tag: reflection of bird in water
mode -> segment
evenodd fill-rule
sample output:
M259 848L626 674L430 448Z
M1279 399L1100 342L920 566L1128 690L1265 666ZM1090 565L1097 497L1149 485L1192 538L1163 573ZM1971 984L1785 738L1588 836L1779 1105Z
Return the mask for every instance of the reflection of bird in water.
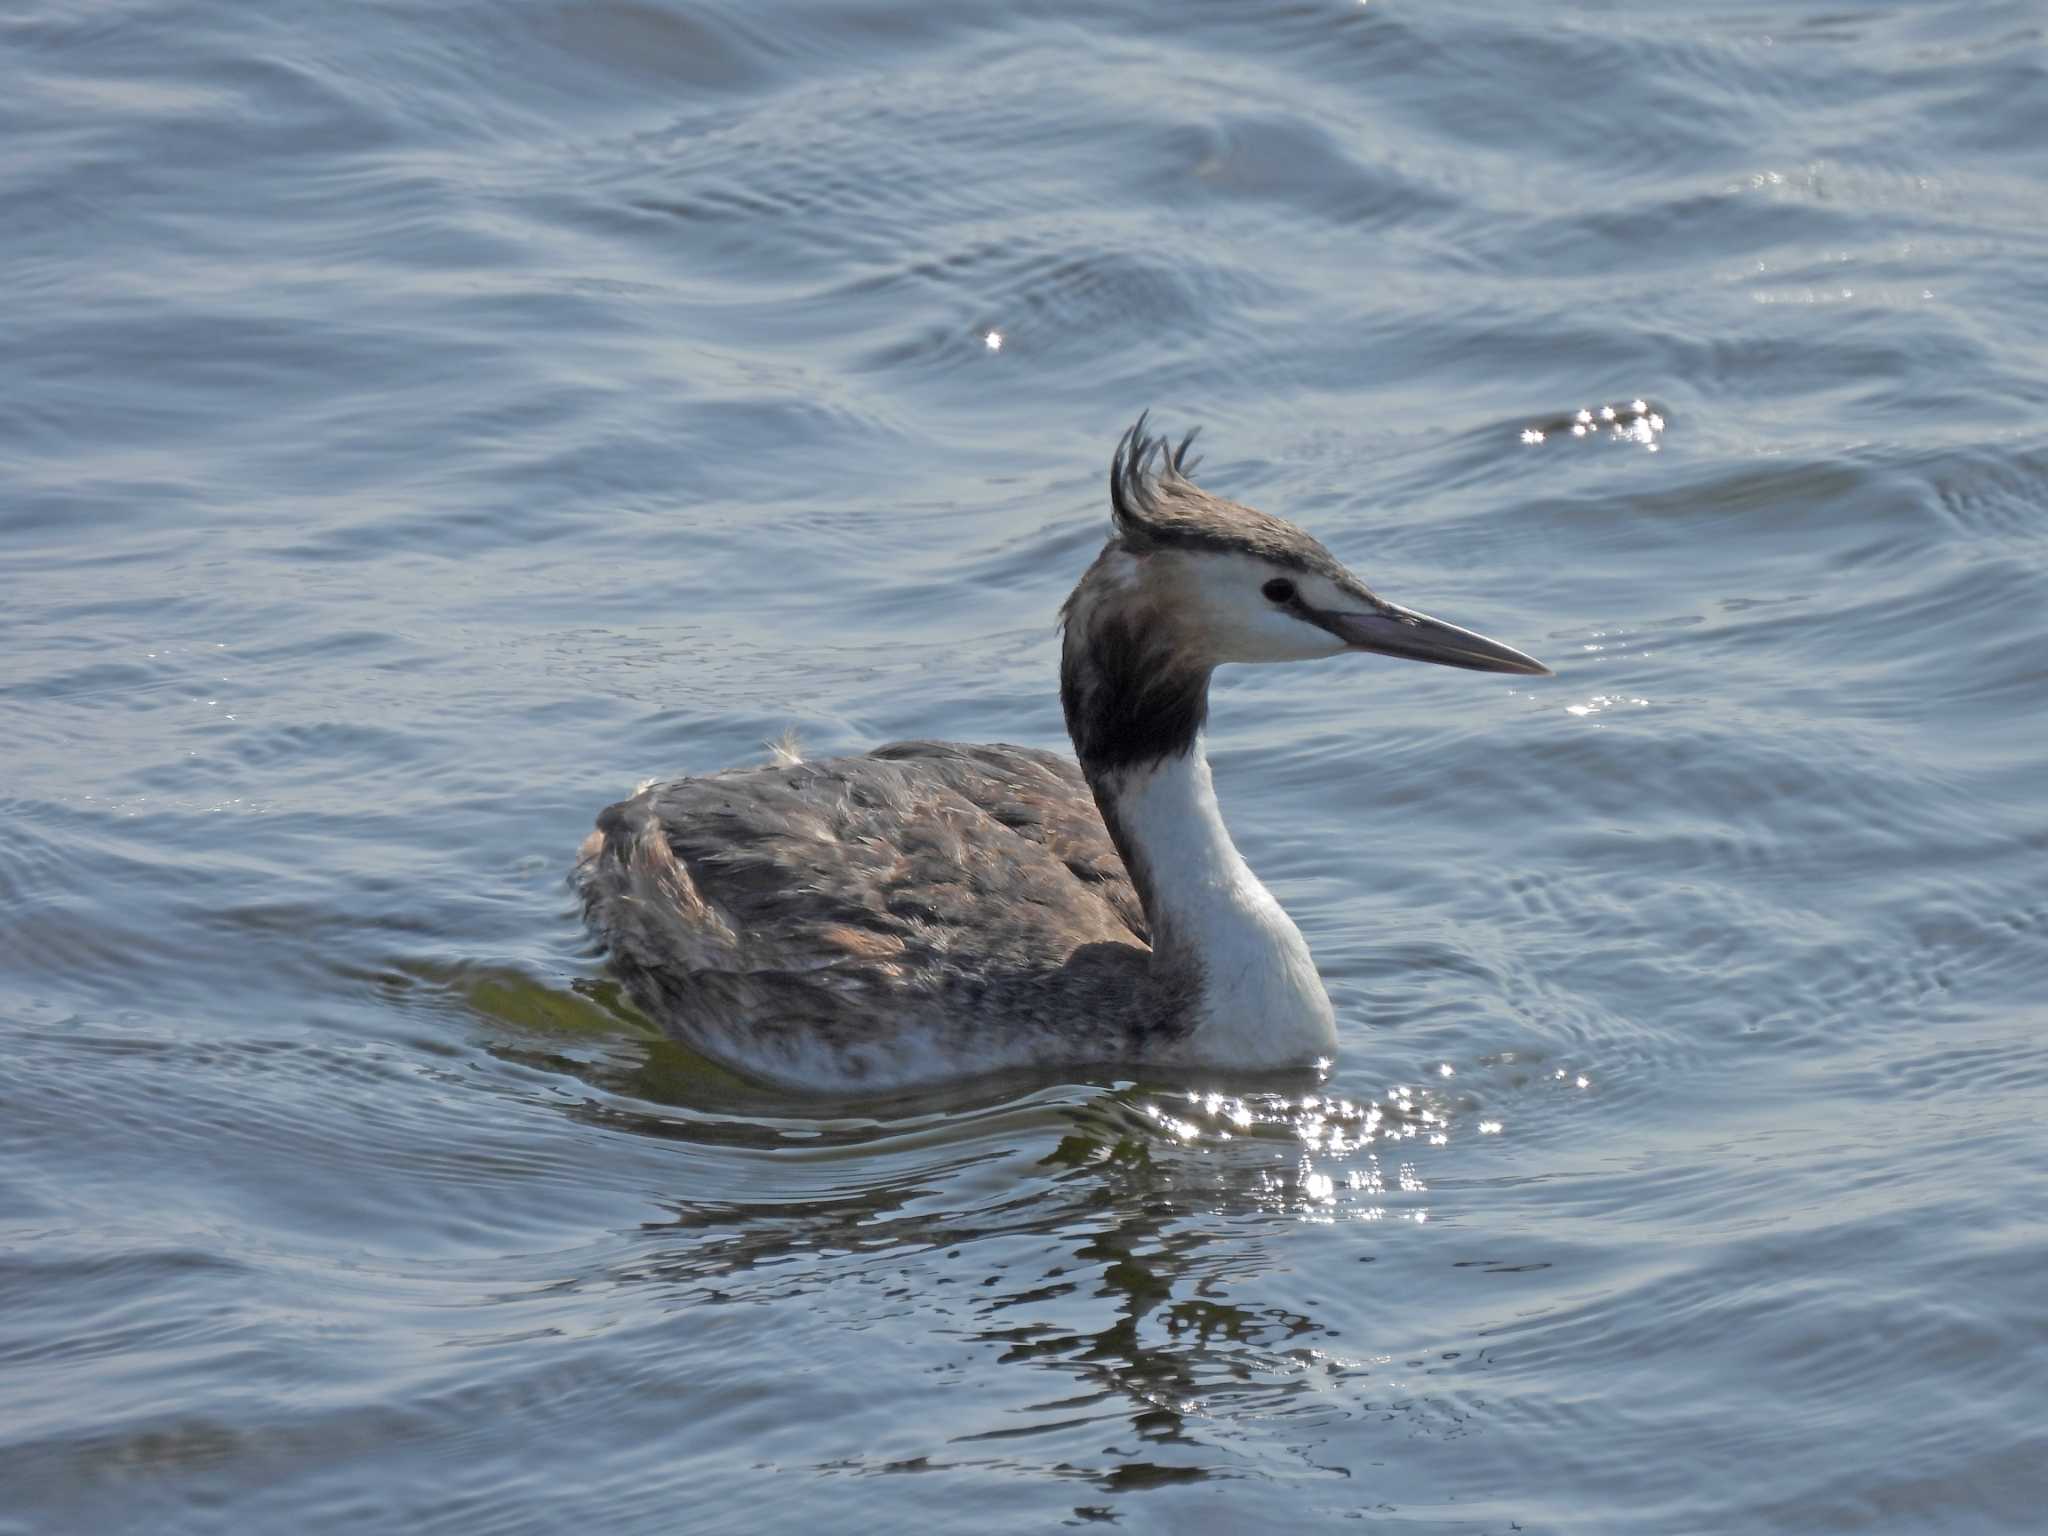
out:
M588 915L633 994L677 1038L746 1074L804 1089L890 1088L1016 1067L1155 1062L1256 1068L1305 1065L1335 1048L1334 1013L1300 932L1238 854L1221 819L1202 742L1211 672L1219 663L1301 661L1359 650L1485 671L1540 675L1548 669L1515 649L1379 599L1315 540L1286 521L1214 497L1191 482L1187 448L1146 436L1142 419L1121 441L1110 472L1113 536L1064 604L1060 697L1079 761L1018 746L911 741L824 762L795 759L654 785L603 812L575 872Z

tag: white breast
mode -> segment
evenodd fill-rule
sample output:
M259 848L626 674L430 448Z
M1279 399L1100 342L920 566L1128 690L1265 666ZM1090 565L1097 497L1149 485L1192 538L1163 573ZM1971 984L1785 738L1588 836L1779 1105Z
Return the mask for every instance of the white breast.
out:
M1244 862L1222 821L1201 738L1192 751L1117 775L1116 817L1150 879L1148 910L1158 964L1198 964L1203 981L1199 1023L1184 1048L1188 1060L1243 1068L1304 1064L1335 1051L1334 1013L1305 941L1294 923Z

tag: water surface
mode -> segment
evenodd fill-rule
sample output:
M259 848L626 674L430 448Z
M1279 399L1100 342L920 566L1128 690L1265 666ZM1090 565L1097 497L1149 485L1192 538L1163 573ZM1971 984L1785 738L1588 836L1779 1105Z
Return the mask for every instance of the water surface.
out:
M0 1531L772 1531L1312 1528L1340 1518L1462 1532L2020 1531L2048 1494L2048 1159L2037 1124L2048 1079L2047 433L2048 61L2037 7L1138 5L541 3L269 6L16 4L0 22L0 274L10 298L0 406ZM1313 1078L1009 1082L883 1102L778 1098L654 1037L607 981L563 880L593 813L641 779L744 762L792 724L815 754L919 735L1059 745L1051 615L1104 533L1103 479L1115 435L1142 409L1206 428L1206 484L1304 522L1384 592L1543 655L1559 677L1507 680L1357 658L1220 678L1211 735L1221 796L1242 848L1303 925L1339 1008L1342 1056Z

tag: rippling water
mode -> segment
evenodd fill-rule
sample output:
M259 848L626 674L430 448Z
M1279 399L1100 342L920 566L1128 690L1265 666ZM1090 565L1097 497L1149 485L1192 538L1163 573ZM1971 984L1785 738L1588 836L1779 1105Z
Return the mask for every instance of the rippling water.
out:
M1310 1527L1338 1518L1485 1532L2030 1531L2048 1488L2048 1152L2047 605L2048 59L2038 7L1191 5L584 3L299 5L24 2L0 15L0 274L9 296L0 424L0 1531L628 1531ZM1107 451L1138 408L1208 428L1208 484L1304 521L1384 591L1544 655L1558 678L1508 681L1364 660L1227 676L1215 702L1216 774L1238 841L1302 923L1339 1005L1342 1059L1318 1080L1024 1082L884 1103L781 1101L652 1036L604 977L562 879L593 813L640 778L741 762L789 724L819 753L920 734L1058 744L1051 613L1103 534Z

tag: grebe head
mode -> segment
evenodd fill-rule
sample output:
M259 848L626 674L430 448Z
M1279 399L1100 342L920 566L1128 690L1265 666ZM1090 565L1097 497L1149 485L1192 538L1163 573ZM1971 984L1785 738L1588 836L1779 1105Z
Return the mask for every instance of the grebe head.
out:
M1547 675L1551 669L1520 651L1468 630L1381 599L1312 536L1281 518L1218 498L1193 484L1192 431L1178 445L1146 435L1144 416L1122 438L1109 472L1114 535L1063 608L1062 696L1082 761L1115 766L1186 749L1204 721L1209 672L1218 664L1309 660L1357 650L1488 672Z

